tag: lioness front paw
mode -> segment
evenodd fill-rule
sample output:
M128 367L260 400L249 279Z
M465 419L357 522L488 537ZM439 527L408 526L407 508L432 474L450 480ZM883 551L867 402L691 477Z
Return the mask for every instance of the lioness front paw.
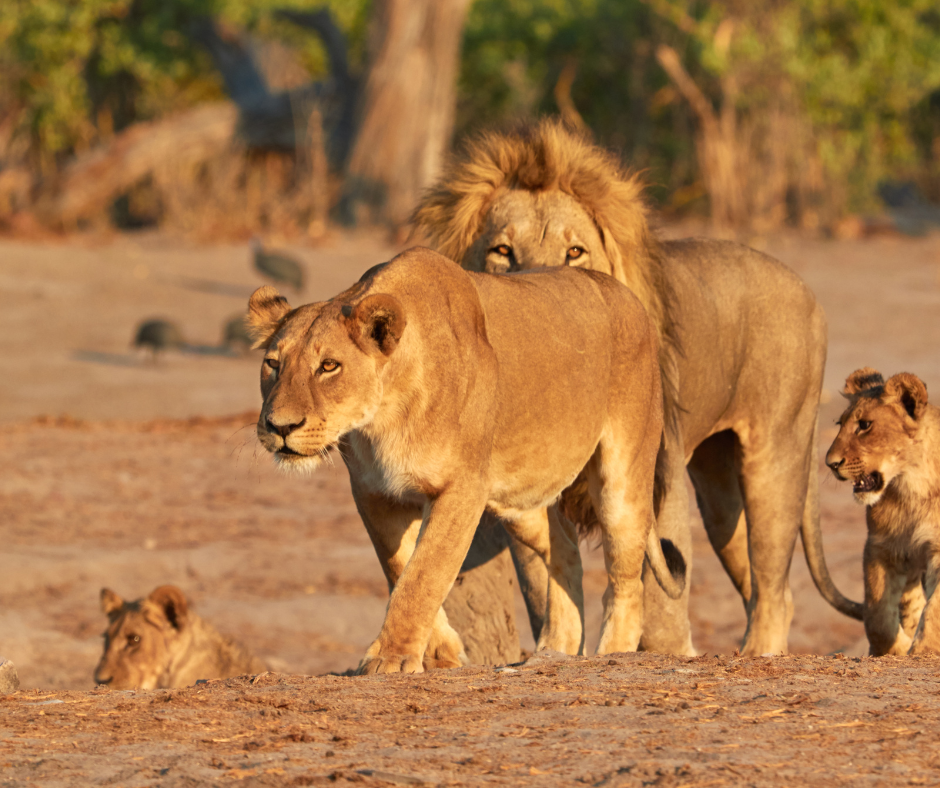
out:
M357 668L356 675L362 675L400 673L418 673L425 672L421 657L415 655L385 654L380 654L375 656L365 656Z

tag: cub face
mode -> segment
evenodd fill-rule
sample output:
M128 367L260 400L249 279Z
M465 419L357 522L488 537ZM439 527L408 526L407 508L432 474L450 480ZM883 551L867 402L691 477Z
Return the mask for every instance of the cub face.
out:
M188 607L183 592L173 586L163 586L156 589L146 598L127 603L107 587L101 590L101 608L110 621L104 635L104 651L94 673L96 684L105 684L114 689L153 689L158 687L162 675L169 670L172 659L173 645L186 622Z
M880 374L870 368L862 368L848 377L843 393L850 401L839 421L839 431L826 456L826 462L838 480L853 480L853 492L859 504L872 505L878 502L889 484L903 475L911 463L916 450L919 422L927 406L927 388L919 378L908 373L899 373L885 382Z
M472 270L493 273L503 273L547 266L572 265L612 274L613 270L608 251L597 225L576 199L559 190L537 191L514 189L504 193L494 201L488 212L481 233L468 252L465 266Z
M354 305L342 303L342 297L292 310L273 287L262 287L252 295L249 305L249 325L259 346L266 348L261 370L262 407L257 426L258 439L284 470L313 471L324 461L330 448L349 432L367 424L376 414L383 396L383 371L390 356L394 353L406 324L404 309L396 298L383 294L368 296Z

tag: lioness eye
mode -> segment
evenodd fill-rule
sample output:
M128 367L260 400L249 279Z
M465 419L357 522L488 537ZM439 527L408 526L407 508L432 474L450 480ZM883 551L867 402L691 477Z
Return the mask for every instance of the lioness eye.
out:
M493 249L489 250L498 254L505 257L509 257L512 253L511 247L505 244L496 245Z
M279 369L280 363L278 359L272 358L266 358L264 362L270 369L277 371Z
M582 247L574 246L567 250L566 256L568 260L572 260L577 259L583 255L585 251Z
M858 432L864 432L871 428L872 423L870 421L862 420L858 420Z
M140 635L128 635L127 637L128 645L130 646L137 645L140 641Z
M320 363L320 370L324 372L332 372L340 366L339 363L334 360L330 359L326 359Z

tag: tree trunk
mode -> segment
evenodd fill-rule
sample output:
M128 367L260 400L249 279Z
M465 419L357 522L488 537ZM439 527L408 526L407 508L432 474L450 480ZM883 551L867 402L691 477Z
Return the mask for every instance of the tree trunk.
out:
M370 38L369 68L363 89L359 129L350 158L341 209L342 217L351 225L362 220L386 222L398 227L406 223L422 192L438 174L453 128L462 29L471 0L375 0Z
M504 664L518 662L521 658L519 638L515 620L515 573L508 549L510 538L503 526L488 515L484 515L461 571L444 605L450 623L461 636L466 654L472 664Z
M716 113L711 101L705 96L682 65L679 56L673 48L660 44L655 57L699 118L699 133L696 140L697 155L710 201L712 222L717 229L734 228L747 220L743 186L739 178L739 160L737 132L737 115L735 107L736 87L734 80L729 77L722 80L723 99L720 113Z

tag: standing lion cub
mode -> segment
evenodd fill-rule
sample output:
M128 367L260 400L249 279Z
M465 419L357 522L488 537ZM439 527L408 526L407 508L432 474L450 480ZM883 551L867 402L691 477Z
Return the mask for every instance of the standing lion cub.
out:
M175 586L165 585L157 588L147 597L133 601L125 601L107 587L101 590L101 608L110 621L105 634L104 652L94 674L96 684L106 684L115 689L148 689L190 686L200 679L223 678L266 671L267 667L238 644L225 637L191 610L183 592Z
M864 621L872 655L940 653L940 597L934 594L940 575L940 409L928 403L926 386L917 376L907 373L896 374L886 382L877 371L865 367L849 375L843 392L850 402L839 422L840 430L825 459L838 480L852 480L856 501L866 505L868 535L864 550L865 609Z
M257 427L259 440L283 469L312 471L337 444L348 467L353 495L392 590L383 627L358 667L361 673L420 672L427 666L457 666L465 660L461 643L441 607L459 572L484 508L504 518L512 534L535 550L549 567L548 618L538 646L573 653L583 648L583 600L577 547L553 506L547 519L542 514L584 470L601 524L608 577L599 653L636 650L641 633L644 552L667 593L681 595L686 568L678 555L671 572L652 529L654 472L663 429L662 400L656 329L631 291L605 274L568 268L506 276L470 273L431 250L416 248L368 271L357 284L329 301L293 308L270 286L255 291L249 303L249 322L265 354L260 380L264 401Z

